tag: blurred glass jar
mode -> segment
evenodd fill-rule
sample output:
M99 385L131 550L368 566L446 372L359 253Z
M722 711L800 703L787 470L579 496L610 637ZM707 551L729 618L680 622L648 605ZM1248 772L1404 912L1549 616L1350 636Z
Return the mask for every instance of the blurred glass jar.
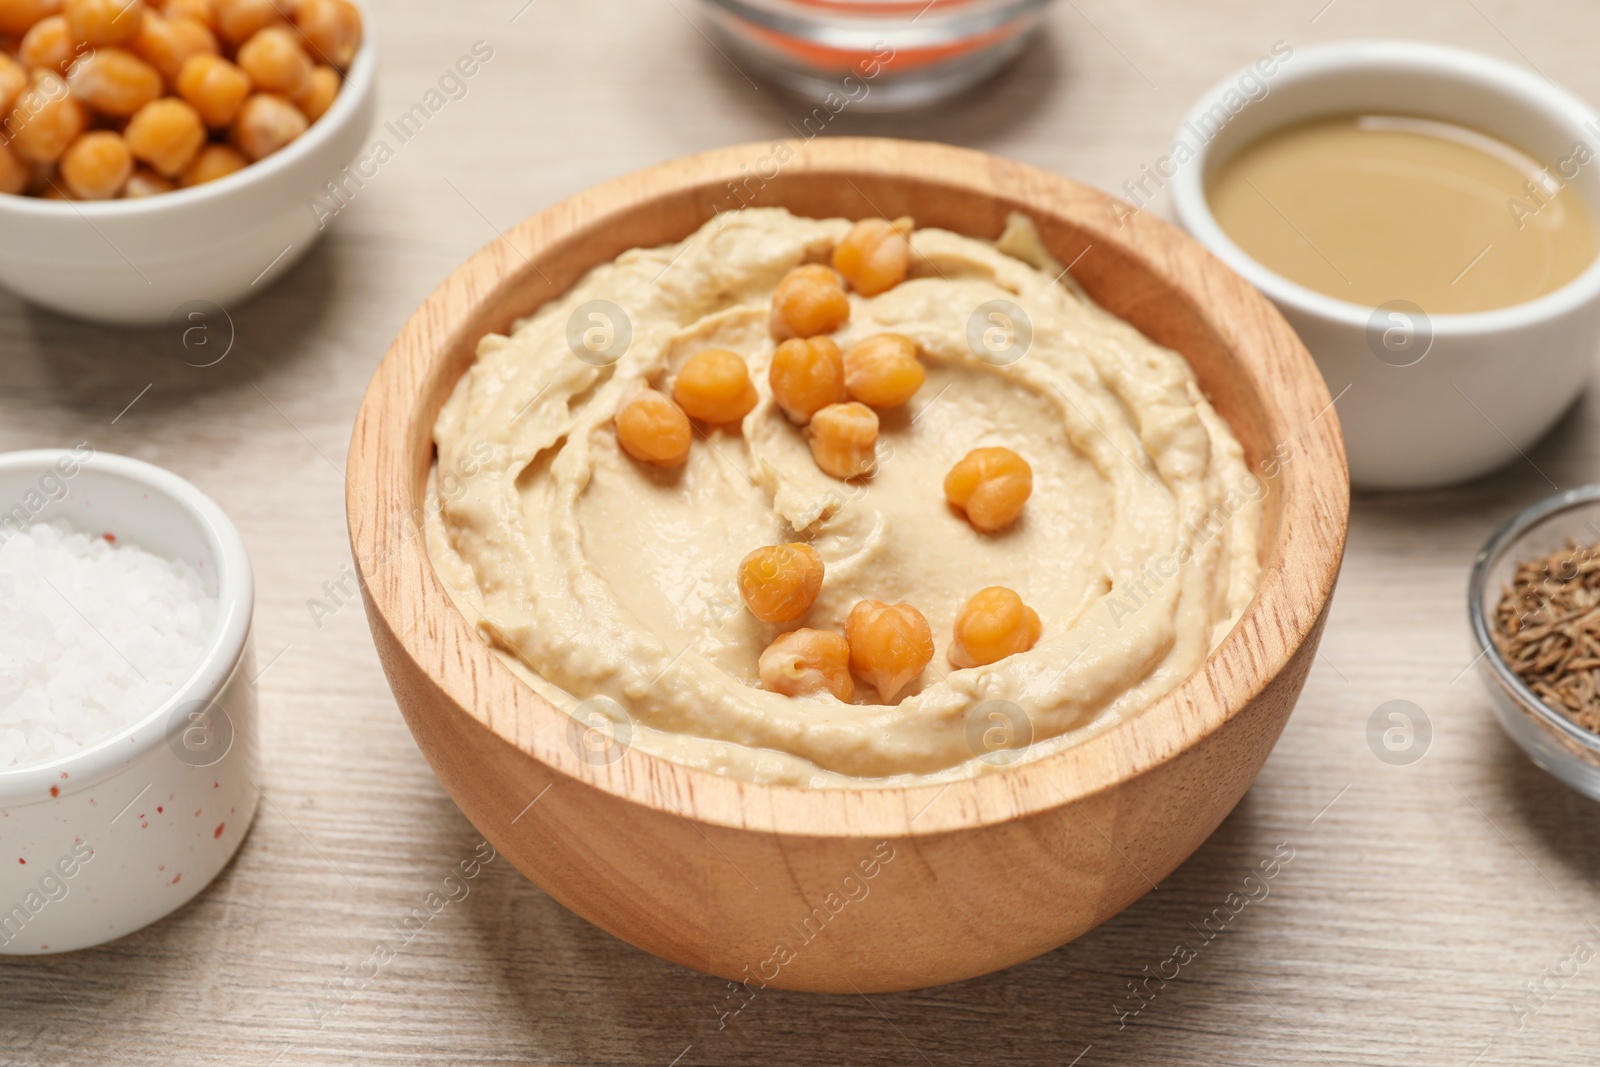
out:
M1050 0L703 0L703 6L736 60L783 87L836 113L845 108L866 112L899 111L923 106L950 96L985 79L1016 57L1033 37Z

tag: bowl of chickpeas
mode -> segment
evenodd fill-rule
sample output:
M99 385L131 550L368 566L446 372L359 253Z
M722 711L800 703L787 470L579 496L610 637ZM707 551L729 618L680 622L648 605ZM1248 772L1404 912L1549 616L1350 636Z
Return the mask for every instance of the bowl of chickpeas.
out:
M155 324L182 317L185 307L227 307L266 288L313 246L332 213L316 210L316 199L362 149L375 113L375 58L363 7L342 0L0 0L0 229L0 283L31 302L74 316L108 323Z
M403 328L377 370L357 415L347 467L347 517L370 627L398 706L440 781L489 842L557 901L636 947L749 987L868 993L961 981L1050 951L1128 907L1193 853L1242 798L1285 724L1314 658L1343 551L1349 484L1330 396L1303 345L1266 299L1170 224L1061 177L969 149L875 139L833 138L732 147L658 165L579 194L513 227L446 278ZM1138 561L1127 585L1108 562L1090 579L1091 599L1124 587L1154 601L1182 560L1095 537L1135 513L1143 530L1179 530L1180 505L1144 521L1135 499L1146 490L1203 496L1208 525L1260 504L1217 566L1245 576L1237 608L1191 642L1145 621L1092 626L1076 652L1058 637L1091 609L1034 604L992 580L1011 547L1021 583L1065 564L1090 541ZM1081 706L1096 675L1121 680L1146 669L1133 632L1196 650L1190 665L1146 705L1082 734L1023 739L1035 710L991 699L1007 684ZM1184 377L1143 430L1113 441L1117 404L1080 408L1042 387L988 403L997 375L1028 373L1067 345L1125 381L1157 365ZM987 294L1004 277L1017 300L1087 297L1099 328L1033 304L1029 352L949 293ZM1138 449L1196 435L1178 405L1204 402L1230 467L1190 482L1195 464L1138 467ZM1089 458L1128 490L1102 513L1085 489L1051 471ZM839 539L807 538L815 504L853 523ZM1026 413L1038 402L1055 418L1083 418L1077 437L1054 436ZM709 637L632 639L692 616ZM876 754L890 751L915 773L886 773ZM923 329L948 310L965 329ZM735 586L719 614L717 581ZM1222 596L1207 583L1190 603Z

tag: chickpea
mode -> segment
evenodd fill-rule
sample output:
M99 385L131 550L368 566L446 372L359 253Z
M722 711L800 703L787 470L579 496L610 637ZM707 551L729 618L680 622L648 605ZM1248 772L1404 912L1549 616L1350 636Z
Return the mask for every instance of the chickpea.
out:
M235 149L227 145L207 144L198 153L180 177L180 184L186 188L225 177L245 167L249 162Z
M806 430L806 435L815 463L826 473L841 480L870 475L876 466L875 451L879 428L878 416L873 410L860 403L850 402L829 405L814 413Z
M31 169L28 164L0 142L0 194L22 194L27 188L31 175Z
M222 39L235 45L242 44L260 30L269 26L281 24L286 21L285 11L273 0L213 0L214 28Z
M804 615L814 602L823 584L825 568L820 554L810 546L799 542L758 548L742 559L736 581L742 598L750 612L763 622L778 623L794 621Z
M52 71L37 70L32 73L30 86L20 94L12 114L10 147L20 158L33 163L53 163L83 130L88 120L82 105L71 95L64 80Z
M1012 450L1000 446L973 449L949 471L944 481L944 490L947 500L965 513L970 523L978 530L989 533L1003 530L1018 519L1032 491L1032 470L1026 460Z
M346 0L303 0L295 12L295 21L314 57L320 62L343 69L348 67L362 41L362 23L358 9Z
M26 87L29 80L27 72L23 65L8 55L0 54L0 119L9 114L17 98Z
M808 264L793 269L780 281L773 294L770 329L774 339L783 340L793 337L810 337L834 332L849 320L850 306L839 275L821 264Z
M273 94L257 93L247 99L241 107L231 131L230 141L254 162L277 151L304 133L309 124L305 116L286 99Z
M843 357L837 344L829 337L815 337L807 339L790 338L777 346L769 368L769 382L775 401L791 421L804 425L820 408L849 399L845 391Z
M889 290L904 280L909 266L910 252L908 237L915 225L909 216L892 221L880 218L863 219L855 223L847 235L835 248L832 258L833 267L863 296L873 296Z
M664 395L653 390L647 390L628 402L618 413L615 420L617 439L623 450L636 459L659 467L670 468L683 464L690 450L692 430L687 417L680 408Z
M297 31L285 26L270 26L259 31L239 48L236 58L237 65L247 73L258 90L291 97L305 90L309 84L314 67L312 61L301 46Z
M176 177L187 167L206 140L206 129L198 112L189 104L179 99L169 97L153 101L136 112L124 130L124 136L134 156L168 178Z
M100 200L113 198L119 193L133 171L133 158L123 138L114 131L96 130L84 134L75 140L61 156L59 166L62 181L75 198L83 200Z
M920 388L925 379L925 371L917 356L917 346L910 338L894 333L883 333L869 337L855 345L844 355L845 384L852 398L875 408L890 408L904 403Z
M983 589L968 600L955 620L953 641L948 651L949 660L955 667L964 668L987 665L1034 647L1042 632L1042 624L1036 611L1025 605L1018 593L1006 587L994 586Z
M322 65L315 67L304 89L299 93L291 97L292 101L310 121L314 122L327 112L337 96L341 86L341 76L332 66Z
M249 77L238 67L218 55L201 53L189 57L182 65L176 87L178 94L198 111L209 127L216 128L225 127L231 123L251 89Z
M60 9L62 0L0 0L0 34L21 35L42 19L56 14Z
M132 41L139 32L145 10L143 0L65 0L64 11L73 42L99 47L124 44Z
M162 14L169 19L185 17L200 23L210 30L215 28L215 12L211 0L167 0L162 9Z
M856 604L847 619L846 635L850 648L850 664L853 671L874 687L883 703L894 703L896 698L933 660L934 646L930 628L924 614L908 604L889 605L875 600L863 600Z
M183 65L192 54L218 53L218 44L215 37L205 25L191 18L180 16L169 19L151 12L147 12L139 33L131 45L132 50L158 70L167 83L175 86Z
M758 666L763 687L768 691L788 696L808 696L825 690L842 702L850 702L854 695L855 685L849 669L850 648L846 638L834 632L803 628L778 636L759 657Z
M163 84L159 70L127 50L113 47L99 47L73 64L67 80L73 95L85 105L106 115L127 117L163 94Z
M759 399L744 360L735 353L722 349L707 349L690 358L679 370L673 386L673 399L688 415L708 423L721 424L739 421L754 408Z
M124 186L122 193L123 198L140 198L172 191L178 188L176 182L146 167L137 167Z
M28 69L47 69L59 74L65 74L77 56L65 16L54 15L45 18L34 24L23 37L18 47L17 58Z

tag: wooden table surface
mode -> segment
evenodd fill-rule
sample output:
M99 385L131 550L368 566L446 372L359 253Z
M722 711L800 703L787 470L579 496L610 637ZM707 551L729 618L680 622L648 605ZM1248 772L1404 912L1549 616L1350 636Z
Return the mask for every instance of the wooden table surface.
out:
M1299 707L1254 787L1209 843L1146 898L1078 942L1011 970L958 985L898 995L819 996L767 991L719 1028L726 983L642 954L572 916L498 859L333 1013L321 1014L333 991L481 839L431 775L390 698L359 604L328 596L349 567L341 473L354 410L378 359L411 310L459 261L511 223L594 182L709 146L786 136L807 108L745 78L701 36L691 0L481 0L453 4L377 2L382 121L402 113L479 39L494 48L486 66L360 193L318 248L272 290L233 312L237 343L223 362L203 370L182 362L167 331L117 331L70 322L0 294L0 450L90 442L175 469L214 496L239 523L255 563L266 800L236 860L200 898L156 926L99 949L56 957L0 958L0 1063L7 1064L606 1064L888 1063L1541 1065L1600 1061L1600 958L1600 808L1533 768L1497 729L1470 663L1463 594L1473 552L1510 512L1550 492L1600 478L1600 402L1587 398L1524 463L1450 492L1356 497L1345 568L1319 658ZM1063 0L1042 40L1000 79L932 115L839 115L828 131L947 140L1007 155L1114 190L1163 153L1188 101L1226 71L1286 42L1380 35L1441 40L1505 57L1600 101L1600 16L1589 0L1130 0ZM1173 951L1274 850L1294 856L1253 903L1142 1003L1128 983L1169 967ZM1396 698L1424 708L1434 735L1420 762L1390 766L1368 747L1368 717Z

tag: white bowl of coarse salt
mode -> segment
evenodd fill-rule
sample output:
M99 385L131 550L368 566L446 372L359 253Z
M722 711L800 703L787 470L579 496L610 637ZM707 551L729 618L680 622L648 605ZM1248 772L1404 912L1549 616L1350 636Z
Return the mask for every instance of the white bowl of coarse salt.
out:
M86 442L73 448L0 454L0 954L33 954L86 948L132 932L174 911L204 889L237 851L257 807L257 714L250 636L254 581L242 538L222 510L198 488L168 471L140 461L98 452Z

